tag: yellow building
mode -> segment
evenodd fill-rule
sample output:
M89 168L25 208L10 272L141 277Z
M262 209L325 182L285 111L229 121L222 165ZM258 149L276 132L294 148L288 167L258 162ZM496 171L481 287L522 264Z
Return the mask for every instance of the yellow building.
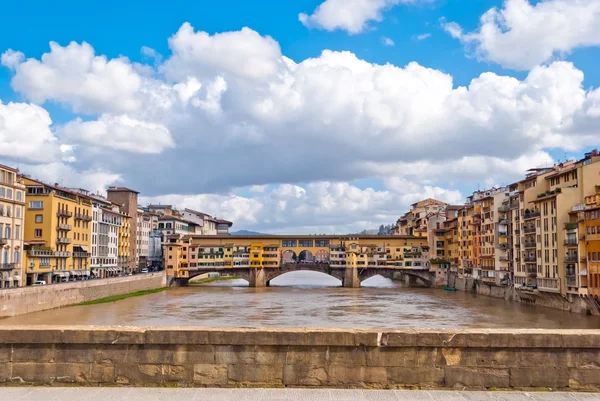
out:
M18 287L23 285L22 261L24 217L25 209L25 188L20 177L17 170L7 166L0 165L0 288L9 288Z
M64 188L24 177L23 181L26 187L26 203L24 236L26 256L23 260L27 276L27 285L39 280L51 283L70 281L87 278L90 274L91 220L91 202L89 198Z
M118 257L117 264L119 271L127 273L132 273L132 257L130 249L131 240L130 242L131 230L131 216L125 212L121 211L119 212L122 217L121 225L118 230Z
M585 220L586 200L594 194L600 182L600 155L595 151L578 161L570 161L547 168L530 170L527 177L518 183L520 204L519 221L521 236L520 263L519 258L518 247L515 243L514 254L516 259L514 277L515 286L524 289L558 293L564 296L572 296L587 295L589 280L587 239L584 224Z

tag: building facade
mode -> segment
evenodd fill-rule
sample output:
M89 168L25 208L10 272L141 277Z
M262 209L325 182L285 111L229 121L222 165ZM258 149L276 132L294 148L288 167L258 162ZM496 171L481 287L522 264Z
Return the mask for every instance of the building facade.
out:
M120 265L129 273L137 272L139 270L136 262L138 261L137 250L137 221L138 199L139 192L123 187L109 187L107 191L107 199L112 202L118 205L120 210L126 218L123 219L124 226L120 227L119 238L128 241L127 252L125 252L125 247L123 246L120 253ZM127 234L125 231L124 225L126 226Z
M136 261L138 268L146 268L150 265L149 256L149 249L150 235L153 229L152 228L153 223L152 214L141 209L137 209L137 216L136 243L137 250L136 255L137 260Z
M24 275L22 269L22 262L24 229L25 199L25 192L26 188L17 170L7 166L0 165L0 289L18 287L24 285Z
M86 278L90 276L90 256L92 225L92 205L89 198L71 190L55 185L50 185L24 176L23 181L26 187L26 202L24 240L24 247L26 251L24 263L28 285L40 280L49 283L53 283Z

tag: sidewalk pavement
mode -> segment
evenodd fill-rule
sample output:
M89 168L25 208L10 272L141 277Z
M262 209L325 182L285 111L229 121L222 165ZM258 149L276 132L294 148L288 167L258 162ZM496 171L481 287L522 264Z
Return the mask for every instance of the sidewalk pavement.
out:
M273 389L212 389L198 388L178 389L156 388L107 388L73 387L0 387L0 400L13 401L115 401L119 400L136 401L180 400L185 401L413 401L527 401L583 401L600 400L600 393L521 392L504 392L500 391L484 392L435 391L381 390Z

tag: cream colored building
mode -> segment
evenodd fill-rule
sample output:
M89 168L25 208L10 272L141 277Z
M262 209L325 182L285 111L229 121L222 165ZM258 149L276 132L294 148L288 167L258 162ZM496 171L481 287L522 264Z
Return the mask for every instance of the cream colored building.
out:
M17 170L7 166L0 165L0 288L9 288L23 286L22 258L24 231L25 195L25 186L20 178Z

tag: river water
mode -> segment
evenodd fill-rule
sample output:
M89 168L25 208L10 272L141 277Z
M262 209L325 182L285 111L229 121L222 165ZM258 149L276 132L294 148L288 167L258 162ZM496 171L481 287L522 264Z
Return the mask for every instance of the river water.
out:
M315 272L293 272L275 279L269 288L249 288L244 280L235 280L185 288L174 288L164 292L104 304L70 307L34 313L0 320L0 325L99 325L178 326L257 327L265 326L290 327L384 328L517 328L600 329L600 318L573 314L551 309L527 305L461 292L447 292L439 289L407 288L398 283L379 277L374 277L366 281L360 289L331 288L340 285L339 280Z

